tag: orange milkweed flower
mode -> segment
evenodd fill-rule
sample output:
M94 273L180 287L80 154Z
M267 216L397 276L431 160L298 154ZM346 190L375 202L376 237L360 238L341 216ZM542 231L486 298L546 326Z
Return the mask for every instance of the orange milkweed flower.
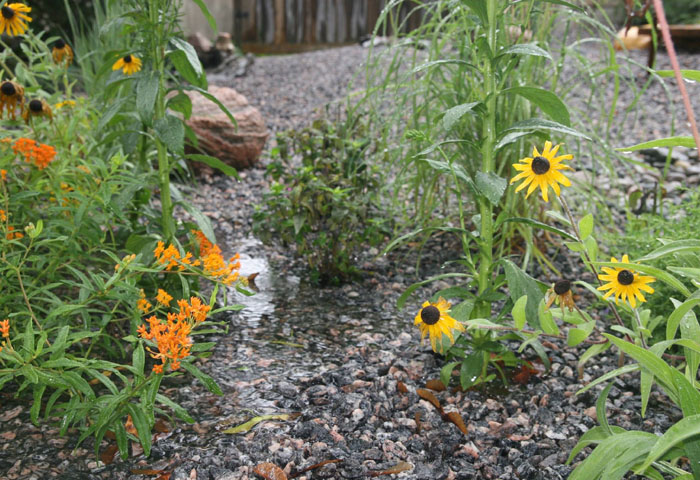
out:
M0 169L0 177L3 182L5 182L7 179L7 170L3 169Z
M6 320L0 321L0 334L1 334L3 338L9 338L9 319L4 319Z
M14 227L9 225L8 229L8 233L6 235L7 240L22 239L24 236L24 234L20 232L16 231L14 231Z
M5 222L7 220L7 216L5 211L1 209L0 210L0 221Z
M170 303L173 299L174 298L165 291L161 289L158 289L158 292L156 298L157 302L165 306L169 306Z

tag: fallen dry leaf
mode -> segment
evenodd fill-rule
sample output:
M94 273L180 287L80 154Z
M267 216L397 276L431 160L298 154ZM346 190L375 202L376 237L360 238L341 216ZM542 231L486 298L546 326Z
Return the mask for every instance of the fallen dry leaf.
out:
M325 465L335 463L339 463L343 461L342 459L329 459L331 460L326 460L311 466L298 471L288 478L293 479L307 472L321 467Z
M446 390L446 388L442 381L438 379L431 379L426 382L426 388L437 392L441 392Z
M450 412L446 414L446 418L454 424L466 435L468 434L468 430L465 424L463 419L459 413L455 412Z
M397 390L398 392L403 394L408 392L408 389L404 383L400 381L398 381L397 384Z
M421 419L422 413L419 411L418 410L415 414L416 432L418 434L420 434L422 426L421 423Z
M267 480L288 480L288 478L284 471L274 464L270 463L261 463L254 468L253 473L262 477Z
M291 420L296 418L300 416L300 413L286 413L284 414L276 414L266 415L255 417L242 424L223 431L223 433L230 434L246 433L260 422L270 420Z
M110 444L100 455L100 459L105 465L109 465L113 462L115 457L118 452L118 446L115 444Z
M400 473L411 470L413 469L413 465L407 462L401 461L395 466L383 471L377 472L371 472L369 477L376 477L384 475L391 475Z
M443 410L437 397L431 392L425 389L416 389L417 395L425 400L426 400L432 404L438 409L441 414L444 414Z

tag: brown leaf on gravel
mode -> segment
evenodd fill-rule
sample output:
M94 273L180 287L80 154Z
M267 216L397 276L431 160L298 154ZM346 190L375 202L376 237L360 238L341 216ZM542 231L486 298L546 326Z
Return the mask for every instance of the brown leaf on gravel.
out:
M437 392L441 392L446 390L446 388L442 381L438 379L432 379L427 381L425 386L426 388Z
M154 427L154 431L158 433L167 433L171 431L171 427L170 426L166 421L162 419L158 419L155 423Z
M369 475L371 477L376 477L384 475L391 475L398 474L403 472L408 471L413 469L413 465L407 462L401 461L396 465L386 470L382 471L374 472L370 472Z
M468 430L465 424L463 419L459 413L455 412L450 412L446 414L446 418L454 424L466 435L468 434Z
M261 463L254 467L253 473L262 477L267 480L288 480L288 478L284 471L274 464L270 463Z
M408 393L408 389L404 383L400 381L398 381L397 384L397 390L398 392L403 394Z
M415 389L418 396L426 400L432 404L438 409L441 414L444 414L443 410L438 399L437 399L433 393L425 389Z
M316 464L298 471L288 477L291 479L293 479L299 476L308 471L316 469L328 464L344 462L342 459L329 459Z
M131 469L131 473L135 475L145 475L152 476L159 475L155 480L169 480L173 472L164 470L144 469Z
M0 416L0 422L3 422L11 420L18 416L21 412L22 412L23 408L22 406L18 406L13 409L6 412L1 415Z
M118 446L115 444L110 444L105 450L104 449L100 455L101 460L106 466L112 463L118 451Z
M422 428L421 419L422 413L419 411L418 410L415 414L416 432L418 434L420 434Z

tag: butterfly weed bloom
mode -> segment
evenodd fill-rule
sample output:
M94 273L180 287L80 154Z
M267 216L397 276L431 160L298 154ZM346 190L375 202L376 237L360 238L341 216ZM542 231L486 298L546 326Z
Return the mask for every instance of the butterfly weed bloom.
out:
M19 105L20 115L23 111L24 105L24 88L19 84L13 81L5 81L0 84L0 118L3 118L6 110L8 115L14 121L16 117L16 110Z
M574 170L561 162L564 160L569 160L573 159L573 155L569 154L566 155L556 156L561 145L552 146L551 141L546 141L544 148L540 154L537 147L533 147L532 157L527 157L522 159L517 163L513 164L513 168L521 172L511 179L511 184L519 180L524 180L516 189L516 193L528 186L526 198L539 187L541 191L543 200L548 203L548 192L550 185L557 196L561 194L559 184L566 186L571 186L571 182L559 171L564 170Z
M546 309L549 309L555 301L563 310L565 306L570 312L574 310L575 306L573 296L571 289L571 281L563 279L554 283L554 285L547 292Z
M112 69L114 71L121 69L125 75L131 75L141 70L142 62L139 58L132 54L128 54L118 60L113 64Z
M4 319L6 320L0 321L0 334L2 337L4 339L9 339L9 327L10 329L9 319ZM1 344L0 345L0 350L1 352L4 346L8 343L4 340L3 340Z
M27 22L31 22L33 19L25 14L31 12L31 8L24 4L20 3L8 3L1 7L0 8L0 35L6 33L11 36L22 35L27 29Z
M74 56L72 49L64 40L59 38L54 44L52 48L52 56L56 64L60 64L65 61L66 67L72 63Z
M55 160L56 152L54 147L44 144L39 144L31 139L22 137L16 140L12 147L15 153L24 156L25 162L32 163L40 170L45 169L51 162Z
M190 231L195 235L195 240L198 245L201 261L205 274L227 285L232 285L239 277L240 261L240 255L236 254L227 261L224 258L220 249L217 245L211 243L201 231L197 230Z
M43 116L49 118L52 122L53 118L52 110L48 103L44 100L34 99L29 102L29 103L23 114L23 118L27 124L35 117L41 117Z
M416 316L413 324L418 326L421 332L421 343L427 334L429 335L432 348L435 352L442 353L454 343L453 330L465 331L464 326L451 317L448 312L451 306L444 298L440 297L437 303L424 302L421 309ZM443 335L446 335L451 342L447 345L443 341Z
M165 291L161 289L158 289L156 300L158 303L164 306L169 306L171 302L174 298Z
M627 300L632 308L636 308L637 298L641 304L646 301L642 291L649 293L654 293L654 289L647 284L656 281L655 277L641 275L631 270L624 268L618 268L602 267L604 274L599 274L598 277L602 282L608 282L599 287L598 290L607 291L604 296L605 300L614 293L616 304L621 297L623 301ZM622 263L630 263L627 255L622 256ZM612 257L610 262L619 263L616 258Z
M163 322L153 315L147 319L148 327L144 324L140 325L137 330L140 337L154 342L158 350L148 349L151 357L162 362L153 367L153 372L158 374L163 372L163 368L170 362L170 370L177 370L180 366L180 361L189 356L193 342L190 335L194 326L204 321L210 309L208 305L203 305L200 299L192 296L189 303L183 299L178 301L179 313L167 313L167 320Z
M24 234L18 231L15 231L13 226L8 226L7 229L6 239L9 240L18 240L24 238Z

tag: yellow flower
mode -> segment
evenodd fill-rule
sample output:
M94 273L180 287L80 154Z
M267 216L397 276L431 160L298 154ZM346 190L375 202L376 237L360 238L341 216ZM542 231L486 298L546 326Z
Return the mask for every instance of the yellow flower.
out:
M636 298L641 302L647 301L641 291L649 293L654 293L654 289L647 284L655 281L654 277L640 275L631 270L620 268L601 267L605 274L598 275L599 280L609 282L597 288L602 291L609 290L604 296L607 300L614 292L616 304L620 298L629 301L632 308L636 308ZM622 263L630 263L628 255L622 256ZM619 263L616 258L612 257L610 262Z
M571 281L563 279L554 283L554 285L547 292L546 309L549 309L555 301L559 305L563 311L564 307L567 307L570 312L574 311L575 305L571 288Z
M65 100L54 105L54 108L57 110L67 106L68 107L75 107L76 103L74 100Z
M3 117L5 109L12 120L14 120L16 108L19 106L21 114L23 109L24 101L24 88L16 82L10 81L5 81L0 84L0 118Z
M0 8L0 35L6 32L9 36L22 35L27 29L27 24L24 22L30 22L33 20L26 13L30 12L31 8L21 3L8 3Z
M444 298L440 297L437 303L424 302L421 309L415 317L414 324L419 326L421 333L421 342L428 333L433 351L442 353L454 343L453 330L465 331L464 327L447 313L451 306ZM443 335L446 335L451 342L447 345L443 341Z
M66 65L71 65L74 55L72 50L70 46L66 44L64 40L59 38L54 44L52 51L52 56L54 60L57 64L61 64L65 58Z
M37 117L43 116L48 117L52 122L53 118L53 114L51 109L48 103L44 100L34 99L29 102L28 107L23 113L23 117L26 123L29 123L30 119Z
M525 179L517 188L516 193L529 185L526 198L539 187L541 190L544 201L548 202L548 190L550 185L558 197L560 193L559 183L565 186L571 186L571 182L558 170L573 170L572 168L561 163L564 160L569 160L573 158L571 154L556 156L560 146L559 144L553 147L551 141L546 141L541 155L534 146L532 156L520 160L521 163L514 163L512 167L521 172L510 180L511 184L519 180Z
M114 63L111 69L115 71L121 69L125 75L131 75L141 70L142 63L140 59L134 55L128 54L121 58Z

